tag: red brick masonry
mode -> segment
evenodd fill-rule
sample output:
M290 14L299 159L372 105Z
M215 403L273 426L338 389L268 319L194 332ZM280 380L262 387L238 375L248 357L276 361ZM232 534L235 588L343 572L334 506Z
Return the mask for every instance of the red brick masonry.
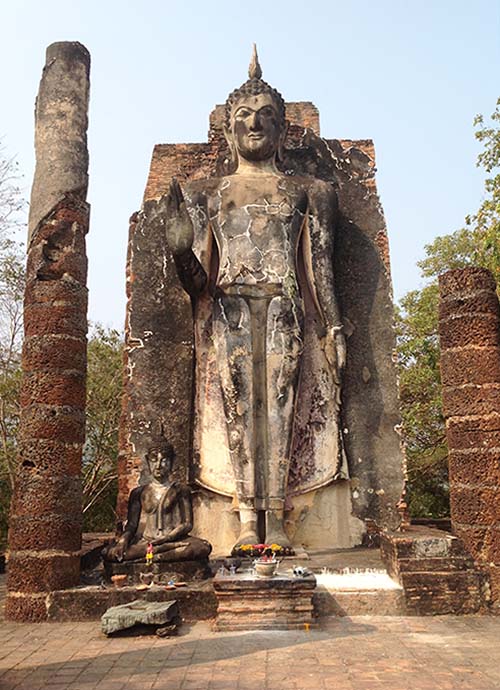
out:
M6 617L17 620L38 620L46 618L45 592L74 586L79 583L81 527L81 457L85 431L85 398L87 307L85 236L88 226L89 205L79 200L69 198L57 206L41 226L29 251L25 297L25 336L23 350L23 377L21 395L21 419L16 487L12 501L9 538L8 597L6 603Z
M490 272L485 269L472 267L448 272L439 278L440 296L439 325L441 349L441 370L449 456L451 514L453 528L477 562L488 570L490 577L492 605L500 608L500 312L495 282Z

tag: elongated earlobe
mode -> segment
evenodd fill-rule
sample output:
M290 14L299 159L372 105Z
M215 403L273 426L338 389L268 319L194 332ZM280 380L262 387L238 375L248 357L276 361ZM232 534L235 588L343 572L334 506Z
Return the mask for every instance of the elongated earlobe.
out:
M280 135L276 157L278 161L283 161L284 159L285 144L290 122L286 120L282 131Z
M238 156L233 136L231 130L228 126L224 124L223 129L224 135L228 145L230 157L227 163L227 172L232 172L237 168L238 160Z

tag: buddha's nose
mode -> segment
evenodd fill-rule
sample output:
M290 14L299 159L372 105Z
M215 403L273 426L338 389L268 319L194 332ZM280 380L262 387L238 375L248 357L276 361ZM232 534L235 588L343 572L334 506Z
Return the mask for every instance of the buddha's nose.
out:
M261 129L261 125L260 116L258 112L255 112L251 114L250 120L249 127L251 131L257 130Z

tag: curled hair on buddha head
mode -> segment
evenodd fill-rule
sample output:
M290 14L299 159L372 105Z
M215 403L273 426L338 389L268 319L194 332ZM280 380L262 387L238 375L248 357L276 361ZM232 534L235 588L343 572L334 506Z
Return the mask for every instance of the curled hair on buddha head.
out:
M161 451L167 456L171 463L173 463L175 456L175 451L173 446L164 434L164 429L163 424L160 420L159 425L159 433L155 435L145 454L148 465L151 454Z
M257 45L253 44L253 52L248 72L249 78L246 82L236 89L228 96L225 106L225 122L227 127L230 128L231 113L233 106L240 100L247 96L255 96L261 94L269 94L275 100L283 126L285 126L286 120L286 114L285 101L279 92L262 79L262 70L258 58L256 46Z

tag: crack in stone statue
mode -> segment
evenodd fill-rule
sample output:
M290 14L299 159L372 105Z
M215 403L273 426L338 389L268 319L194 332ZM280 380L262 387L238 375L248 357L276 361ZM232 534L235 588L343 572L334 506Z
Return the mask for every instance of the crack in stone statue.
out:
M195 301L208 291L213 298L212 333L223 400L229 450L235 478L241 528L237 544L265 542L291 546L284 529L284 510L296 401L304 339L304 292L308 290L319 317L319 338L332 373L332 398L339 400L341 374L345 364L346 349L334 287L332 255L337 199L332 185L318 179L282 174L277 165L288 129L282 95L261 79L262 74L255 49L247 82L230 94L226 103L225 135L231 152L234 173L225 176L186 183L183 192L174 178L168 194L159 199L155 212L161 217L182 285ZM258 511L265 511L265 534L258 535ZM196 255L192 248L196 237L202 237L204 249Z
M206 559L211 551L211 545L205 540L189 536L193 526L193 516L190 490L186 485L170 480L174 458L173 447L164 440L156 447L150 448L146 456L146 461L151 477L151 481L132 490L129 498L127 522L123 533L118 540L103 551L103 556L106 561L123 561L144 560L148 549L148 544L152 545L154 562L163 561L169 562Z

